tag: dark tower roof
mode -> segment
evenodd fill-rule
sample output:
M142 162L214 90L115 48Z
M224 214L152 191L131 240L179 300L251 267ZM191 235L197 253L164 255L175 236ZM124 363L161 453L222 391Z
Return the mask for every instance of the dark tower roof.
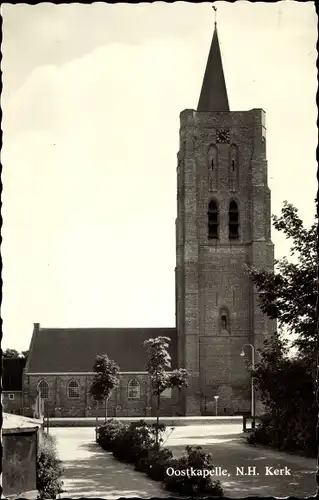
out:
M197 111L201 112L224 111L229 111L229 106L225 80L219 43L216 22L215 24L215 28L208 58L198 105Z

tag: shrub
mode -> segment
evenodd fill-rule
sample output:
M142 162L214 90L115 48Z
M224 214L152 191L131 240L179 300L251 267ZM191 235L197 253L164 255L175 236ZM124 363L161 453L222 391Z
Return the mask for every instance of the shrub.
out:
M149 449L155 445L155 440L153 430L147 425L145 421L141 420L140 421L131 423L125 432L121 433L120 439L115 439L113 446L113 455L119 460L130 463L135 463L139 460L146 457Z
M163 481L167 477L166 472L167 468L171 466L173 455L171 451L166 448L159 448L155 446L147 451L147 455L142 458L136 463L135 469L141 472L145 472L150 478L156 481Z
M167 475L164 482L167 489L173 492L177 492L183 495L193 496L204 495L223 497L223 492L220 481L214 480L212 475L208 474L205 478L202 471L208 471L213 469L212 458L210 454L205 454L200 446L196 447L186 446L186 453L182 458L172 460L170 466L174 471L174 475ZM187 468L191 473L191 467L193 471L201 473L201 475L187 475Z
M250 432L247 438L247 442L250 444L257 444L268 445L270 444L269 427L271 424L271 420L270 418L266 416L262 416L261 418L261 422L254 430L250 431Z
M56 441L53 436L43 433L39 445L37 461L37 489L39 493L39 498L44 499L56 499L57 495L63 491L62 488L63 484L62 477L64 470L62 466L62 461L57 458Z
M104 449L108 451L113 451L116 440L119 440L121 436L125 433L128 428L128 426L122 422L114 419L110 419L97 429L97 443Z
M312 351L303 354L299 353L291 359L286 341L276 331L270 338L265 341L263 350L260 350L260 360L252 371L255 386L259 393L267 415L260 428L253 432L248 439L249 443L265 445L281 450L295 452L301 452L309 456L317 456L316 444L316 426L318 409L314 396L314 386L316 370ZM292 312L291 319L295 319L296 315ZM267 293L262 295L266 297Z
M266 415L262 418L261 423L247 438L247 442L250 444L258 444L275 448L284 451L299 451L308 456L313 457L317 456L317 442L315 438L315 424L312 429L311 429L306 421L300 420L289 421L282 415L278 413L277 415Z

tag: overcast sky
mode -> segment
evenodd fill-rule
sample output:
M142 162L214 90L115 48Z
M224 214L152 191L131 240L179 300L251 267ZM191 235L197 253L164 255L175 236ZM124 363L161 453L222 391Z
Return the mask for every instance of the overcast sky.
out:
M214 15L210 4L164 3L148 4L34 5L3 5L3 93L2 97L4 144L2 153L3 171L3 297L2 311L4 334L3 347L28 349L34 321L46 327L91 326L175 326L175 287L174 283L177 151L179 147L179 113L184 109L196 108L213 31ZM279 213L284 199L296 204L308 226L313 220L316 179L317 112L315 97L317 87L316 62L317 19L313 2L283 2L274 3L218 2L218 29L231 110L265 109L267 116L267 150L273 213ZM289 247L281 235L272 231L277 257L285 255Z

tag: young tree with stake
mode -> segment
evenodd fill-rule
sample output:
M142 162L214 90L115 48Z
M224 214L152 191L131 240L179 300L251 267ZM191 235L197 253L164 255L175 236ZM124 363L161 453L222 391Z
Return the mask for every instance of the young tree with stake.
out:
M188 372L184 369L178 369L171 372L167 372L171 367L171 358L168 351L170 340L168 337L159 336L159 337L150 339L144 342L144 347L146 348L149 357L147 365L147 371L149 372L151 380L152 392L156 397L156 427L155 432L156 446L159 447L159 419L160 405L161 401L160 397L164 390L170 388L176 388L180 390L187 386Z
M94 378L91 387L90 392L93 398L96 402L100 402L105 401L105 422L107 418L107 402L112 392L119 384L119 372L120 370L117 364L112 360L110 360L106 354L96 356L94 367Z

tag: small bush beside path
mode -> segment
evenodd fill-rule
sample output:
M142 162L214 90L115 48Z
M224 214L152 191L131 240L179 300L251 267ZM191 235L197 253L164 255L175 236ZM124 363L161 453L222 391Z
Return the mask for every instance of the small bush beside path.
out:
M58 457L56 445L56 439L52 436L43 432L40 440L37 459L37 491L38 489L40 499L56 499L59 494L63 492L62 488L63 484L62 477L64 470L62 462Z

